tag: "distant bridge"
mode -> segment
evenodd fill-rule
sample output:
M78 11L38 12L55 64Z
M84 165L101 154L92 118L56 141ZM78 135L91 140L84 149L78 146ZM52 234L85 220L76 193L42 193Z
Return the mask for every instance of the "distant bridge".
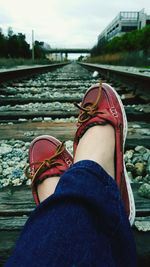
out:
M85 48L52 48L48 50L47 53L66 53L64 54L72 53L85 54L86 52L86 54L91 52L91 49Z

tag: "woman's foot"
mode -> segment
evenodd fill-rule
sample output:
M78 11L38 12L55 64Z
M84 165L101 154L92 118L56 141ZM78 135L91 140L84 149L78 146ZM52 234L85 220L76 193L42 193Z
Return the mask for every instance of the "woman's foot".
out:
M74 143L74 158L75 162L88 159L93 160L100 164L106 171L109 174L114 177L120 191L125 208L131 224L133 224L134 219L135 215L135 207L133 195L130 184L125 167L123 155L124 150L124 146L127 133L127 123L126 116L123 105L120 98L116 92L112 87L105 83L101 84L97 84L93 86L86 92L80 107L77 105L80 110L78 121L78 128L75 136Z
M81 138L77 147L75 155L74 162L87 159L88 160L92 160L96 162L104 168L108 174L114 178L115 176L115 166L114 162L115 158L115 132L113 127L109 124L107 125L101 126L99 125L89 128Z
M39 137L38 137L33 140L30 146L29 153L29 164L25 171L26 176L31 179L32 185L32 191L34 199L37 205L44 200L49 196L54 193L56 187L59 180L60 175L69 168L72 163L72 156L61 142L55 138L51 136L44 135Z
M51 195L53 194L59 181L60 177L61 176L57 176L53 177L50 177L48 178L38 185L37 190L37 192L39 200L40 203L50 196Z

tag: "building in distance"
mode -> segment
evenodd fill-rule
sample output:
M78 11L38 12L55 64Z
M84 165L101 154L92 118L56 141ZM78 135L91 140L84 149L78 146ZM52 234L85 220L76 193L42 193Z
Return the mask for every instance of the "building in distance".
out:
M137 29L141 29L147 25L150 25L150 15L147 15L144 11L144 9L140 10L142 11L126 11L128 12L123 11L119 12L119 13L113 20L104 30L98 37L98 43L103 43L104 41L108 41L117 36L121 36L123 34Z

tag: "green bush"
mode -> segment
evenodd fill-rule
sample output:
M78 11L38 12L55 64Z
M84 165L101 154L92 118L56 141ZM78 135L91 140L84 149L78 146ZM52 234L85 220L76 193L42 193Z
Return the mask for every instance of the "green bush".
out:
M150 48L150 26L147 26L140 30L136 30L128 33L126 33L119 37L114 37L112 40L103 42L103 43L98 42L96 46L93 47L92 52L91 51L92 56L96 56L104 54L108 54L122 52L130 52L143 50L143 51L146 56L149 52Z

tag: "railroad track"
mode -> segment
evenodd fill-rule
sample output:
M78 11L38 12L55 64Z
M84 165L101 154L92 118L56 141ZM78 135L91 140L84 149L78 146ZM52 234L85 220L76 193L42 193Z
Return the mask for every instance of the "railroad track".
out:
M144 244L148 244L150 240L150 234L146 231L150 224L150 210L149 199L142 197L138 192L140 186L149 182L150 168L149 170L150 160L149 154L150 142L150 134L149 117L150 113L149 102L149 97L146 89L146 94L141 91L136 92L135 88L122 84L118 81L111 78L107 80L104 74L99 72L95 78L93 73L95 69L93 66L92 71L87 70L82 66L73 63L54 70L46 73L36 75L34 71L34 77L27 78L20 80L15 71L15 77L19 80L13 80L13 75L9 81L9 73L0 85L0 155L0 161L2 166L0 169L0 186L10 185L0 190L0 241L0 265L4 262L8 255L22 227L34 206L30 190L26 184L26 180L23 174L23 168L27 160L27 151L29 146L29 142L34 138L42 134L50 134L65 141L68 147L72 152L72 142L76 127L76 121L78 112L73 103L80 102L87 88L101 79L113 85L121 96L124 103L129 123L129 127L125 155L127 167L132 181L135 181L132 185L136 203L137 217L133 232L134 231L138 249L139 262L139 266L147 266L149 250ZM24 184L19 187L12 187L12 185L17 185ZM140 226L145 232L139 232ZM22 199L22 194L26 197ZM22 72L21 77L24 76Z

